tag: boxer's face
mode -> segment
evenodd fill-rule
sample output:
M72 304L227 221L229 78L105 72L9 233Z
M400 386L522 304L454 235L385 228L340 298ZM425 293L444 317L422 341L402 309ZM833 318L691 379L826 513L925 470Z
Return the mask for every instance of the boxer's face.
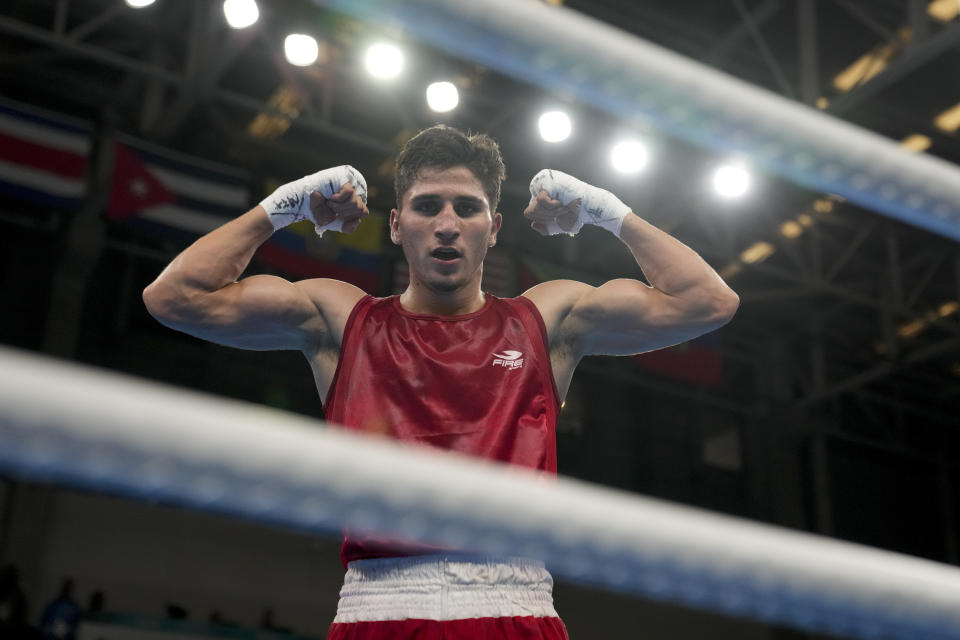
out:
M452 292L469 285L479 286L482 273L482 263L488 248L494 244L502 221L501 213L491 213L489 201L479 180L466 167L455 167L447 169L424 169L402 198L400 210L391 210L391 239L402 246L410 268L411 281L416 281L436 292Z

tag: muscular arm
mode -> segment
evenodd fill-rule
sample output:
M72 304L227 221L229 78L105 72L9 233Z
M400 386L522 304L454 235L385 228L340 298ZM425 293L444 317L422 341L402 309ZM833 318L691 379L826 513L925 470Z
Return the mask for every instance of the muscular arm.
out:
M595 288L572 280L542 283L524 294L536 303L551 331L551 346L567 352L573 367L582 356L593 354L620 355L640 353L683 342L721 326L731 319L739 304L739 298L698 254L681 242L632 213L627 213L619 227L620 238L631 251L651 286L632 279L616 279ZM564 208L561 203L542 194L530 207L551 213L562 227L571 207L576 208L577 200ZM536 222L538 215L530 215Z
M347 315L363 292L352 285L331 280L316 279L292 283L274 276L254 276L237 281L258 247L274 233L278 217L286 218L280 225L308 217L321 229L321 225L352 231L367 212L364 200L366 188L361 176L349 167L343 167L316 173L283 187L260 205L200 238L178 256L142 294L149 313L166 326L221 344L250 349L296 349L309 353L338 345ZM339 177L352 180L339 187L335 181ZM321 183L326 194L313 189ZM264 202L272 209L269 217ZM270 203L275 200L282 204L275 207ZM289 212L279 206L291 207Z

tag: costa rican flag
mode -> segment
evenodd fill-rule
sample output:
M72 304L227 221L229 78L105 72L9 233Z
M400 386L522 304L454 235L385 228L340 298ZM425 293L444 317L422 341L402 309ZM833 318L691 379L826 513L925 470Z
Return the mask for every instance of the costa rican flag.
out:
M79 209L83 204L86 192L85 178L92 141L92 127L89 123L39 111L29 106L3 102L0 106L0 191L21 199L67 209Z

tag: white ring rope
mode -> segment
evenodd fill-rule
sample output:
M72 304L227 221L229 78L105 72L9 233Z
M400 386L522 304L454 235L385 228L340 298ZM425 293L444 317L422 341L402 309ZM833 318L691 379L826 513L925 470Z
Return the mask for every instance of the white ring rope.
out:
M250 404L210 397L0 348L0 469L30 478L57 481L234 514L311 530L333 531L342 526L393 534L424 542L446 544L485 553L541 558L559 576L733 614L865 638L960 639L960 570L924 560L704 512L562 478L547 482L528 471L324 428L323 423Z
M715 70L570 9L527 0L314 0L315 4L332 7L364 20L400 28L450 53L597 107L634 124L640 116L681 138L722 153L741 153L773 172L806 187L840 195L860 205L960 241L960 168L933 156L908 153L891 140ZM960 25L953 25L935 37L950 44L960 41Z

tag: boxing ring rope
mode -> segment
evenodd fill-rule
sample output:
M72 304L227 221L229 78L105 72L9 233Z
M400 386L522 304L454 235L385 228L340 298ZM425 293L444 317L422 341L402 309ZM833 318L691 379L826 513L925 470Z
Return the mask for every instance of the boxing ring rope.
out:
M495 554L542 558L555 574L578 581L735 615L864 638L960 640L960 570L924 560L722 516L562 478L553 483L524 470L324 428L322 423L260 406L210 397L0 348L0 470L23 477L159 500L314 531L335 532L341 525Z
M682 139L724 154L741 154L770 171L806 187L843 196L856 204L960 241L960 168L933 156L908 153L891 140L715 70L567 8L529 0L313 0L316 4L333 8L363 20L408 32L451 54L593 106L623 119L628 126L642 118ZM934 36L938 51L960 43L960 25L953 25Z

